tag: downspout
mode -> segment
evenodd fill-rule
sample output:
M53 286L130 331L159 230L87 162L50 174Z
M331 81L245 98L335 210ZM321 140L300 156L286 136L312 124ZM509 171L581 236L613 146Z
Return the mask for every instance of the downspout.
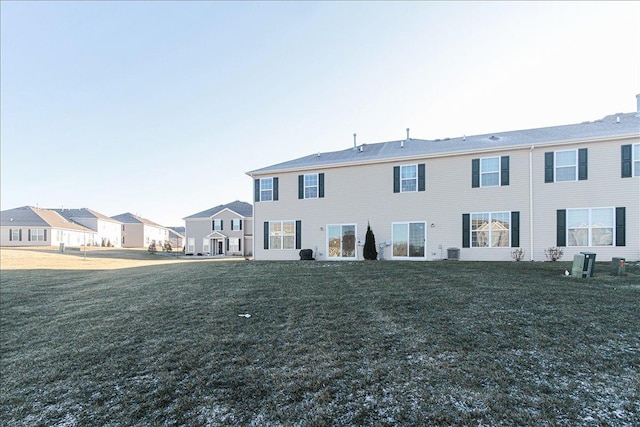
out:
M529 156L529 213L530 227L529 225L530 233L530 261L534 260L533 254L534 244L533 240L534 236L533 223L534 225L533 216L533 172L532 168L533 162L532 154L533 156L534 145L532 145L530 149Z

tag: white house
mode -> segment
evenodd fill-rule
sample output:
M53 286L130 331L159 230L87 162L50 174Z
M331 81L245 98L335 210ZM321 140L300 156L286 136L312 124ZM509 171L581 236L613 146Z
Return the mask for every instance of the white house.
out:
M96 233L96 241L91 244L97 246L106 246L121 247L121 230L122 224L118 221L114 219L90 209L86 208L74 209L63 209L52 209L68 220L84 226L92 230Z
M235 201L230 203L217 206L184 218L185 222L186 254L197 254L219 256L251 256L253 248L253 208L250 203L239 201Z
M97 232L88 227L76 223L65 218L55 211L29 206L25 206L0 212L0 246L46 246L59 247L60 243L66 246L76 247L91 245L97 241Z
M311 249L315 258L322 260L361 260L367 224L371 224L381 258L392 260L438 260L456 256L463 260L510 260L513 249L522 248L528 260L546 260L545 248L563 247L566 261L581 252L595 252L598 260L610 260L613 256L640 261L640 98L638 94L638 112L610 115L598 120L583 123L438 140L424 140L408 138L388 142L356 145L345 150L315 154L247 172L254 182L254 208L255 232L253 256L257 260L298 260L300 249Z

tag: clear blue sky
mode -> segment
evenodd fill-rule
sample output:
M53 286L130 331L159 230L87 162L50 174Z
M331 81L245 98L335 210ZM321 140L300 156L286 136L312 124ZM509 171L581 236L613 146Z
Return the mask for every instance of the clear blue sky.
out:
M636 94L640 92L640 2L132 2L43 2L1 1L1 210L27 205L46 207L87 207L110 216L130 211L167 226L184 224L182 218L217 205L239 199L252 202L252 181L244 172L314 153L350 148L355 132L361 144L403 139L409 126L413 138L432 139L576 123L636 109Z

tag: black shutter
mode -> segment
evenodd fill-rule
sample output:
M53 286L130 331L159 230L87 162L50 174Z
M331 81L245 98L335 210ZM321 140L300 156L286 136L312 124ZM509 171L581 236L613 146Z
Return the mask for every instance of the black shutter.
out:
M469 248L470 246L470 214L463 214L462 217L462 247L465 248Z
M19 241L22 241L22 229L20 229L19 232Z
M304 199L304 175L298 175L298 199Z
M319 198L324 198L324 173L319 173L318 178L318 186L319 184L318 190L318 194Z
M259 202L260 200L260 179L255 179L254 182L254 202Z
M515 248L520 246L519 240L520 226L520 211L515 211L511 213L511 247Z
M508 186L509 184L509 160L510 162L509 156L502 156L501 159L501 181L500 185L503 186Z
M211 230L214 231L215 229L215 220L212 220Z
M578 180L588 180L588 153L586 148L578 150Z
M624 178L632 177L632 145L621 145L621 177Z
M554 181L554 152L546 152L545 155L545 183L555 182Z
M44 240L46 243L47 239L47 229L44 229Z
M278 185L279 179L276 177L274 177L273 180L273 200L276 201L277 201L279 196Z
M243 220L241 219L237 220L239 221L239 230L242 230L242 225L243 227L242 223L243 225Z
M400 191L400 167L398 166L394 166L393 171L393 192L395 193L399 193Z
M264 226L263 239L264 239L263 246L265 250L268 250L269 248L269 222L264 222Z
M615 241L616 246L626 246L626 234L625 229L626 231L625 220L625 207L617 207L616 210L616 243Z
M566 247L566 210L557 210L557 237L556 246L561 247Z
M13 230L9 229L9 241L10 241L14 240L12 238L12 231Z
M242 239L238 239L238 248L241 253L242 250Z
M222 232L223 228L223 221L221 218L220 223L220 229Z
M425 164L418 164L418 191L425 191Z
M28 241L31 241L31 229L28 229Z
M229 239L225 239L226 241L226 250L228 253L229 249Z
M296 232L295 241L295 248L297 249L301 249L301 220L296 220L295 225L295 234Z
M472 188L476 188L480 187L480 159L472 159Z

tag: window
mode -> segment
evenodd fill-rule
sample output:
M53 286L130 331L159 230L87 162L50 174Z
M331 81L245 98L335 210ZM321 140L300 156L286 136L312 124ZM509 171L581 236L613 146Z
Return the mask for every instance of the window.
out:
M46 241L46 230L44 229L31 229L30 231L29 229L30 235L29 241Z
M256 179L254 182L254 202L267 201L278 201L278 180L277 176L272 178L268 178Z
M484 158L480 159L481 181L481 187L490 186L498 186L500 183L500 157L492 157L490 158Z
M396 166L393 168L394 182L394 193L407 192L425 191L425 164L415 164L413 165L408 165Z
M22 233L20 229L13 229L9 230L9 240L12 241L21 241L22 239Z
M304 199L313 198L318 198L318 174L308 174L304 176Z
M295 221L273 221L269 223L269 249L295 249Z
M240 239L228 239L228 246L227 250L230 252L239 252L240 250Z
M187 253L191 253L195 252L195 238L188 238L187 241L187 249L186 251Z
M223 229L223 220L221 219L214 219L212 223L212 230L217 231L222 231Z
M614 208L588 208L586 209L567 209L566 214L567 246L613 246L614 242Z
M329 259L342 259L340 258L352 259L356 259L356 226L353 224L349 224L345 225L327 225L327 239L328 251L327 251Z
M470 215L471 227L471 247L510 247L510 212L495 212L493 213L473 213Z
M240 219L232 219L231 222L231 229L234 231L242 230L242 220Z
M583 180L587 180L588 176L588 166L587 149L580 149L576 150L565 150L545 153L545 182L557 182Z
M421 258L425 258L426 226L424 222L405 222L392 224L393 257Z
M210 252L210 240L207 238L203 238L203 252L207 253Z

